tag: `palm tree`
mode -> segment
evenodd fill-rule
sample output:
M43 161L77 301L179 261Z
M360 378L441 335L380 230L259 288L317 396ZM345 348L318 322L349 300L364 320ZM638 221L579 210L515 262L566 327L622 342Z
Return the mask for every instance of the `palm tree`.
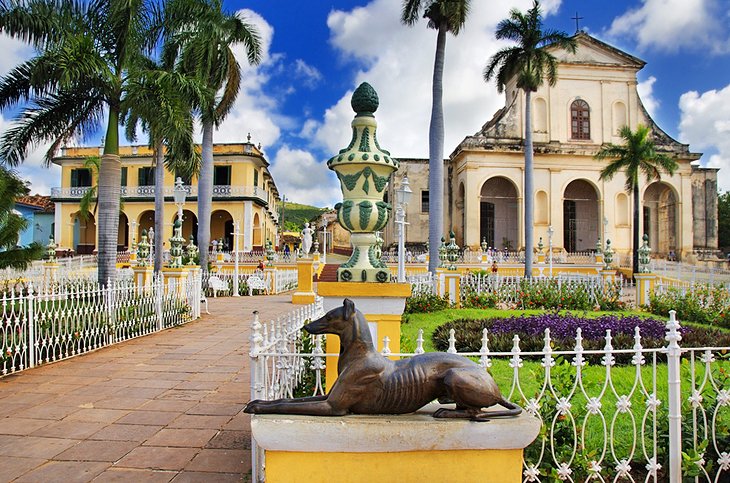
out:
M627 126L623 126L620 130L620 136L624 141L624 145L617 145L610 143L603 145L599 151L594 157L599 160L609 159L610 161L601 172L600 180L610 180L620 171L625 170L626 175L625 190L633 196L633 273L638 273L639 223L640 210L639 181L640 173L644 174L647 183L660 179L662 171L671 175L675 172L678 167L677 161L664 154L657 153L653 141L649 136L650 132L649 127L639 124L635 132Z
M531 93L536 92L546 79L552 87L557 81L557 60L546 47L559 48L574 53L576 49L576 40L563 32L543 28L541 11L539 2L535 0L532 8L524 14L515 8L511 10L508 18L501 21L497 26L496 39L514 41L519 45L503 48L491 57L483 73L484 79L488 82L496 78L498 92L503 92L507 83L516 76L516 87L525 91L525 154L524 187L525 256L525 277L532 277L534 237L534 197L533 148L531 110Z
M149 134L149 141L152 148L155 170L155 235L154 246L159 248L155 251L154 270L159 271L162 267L163 256L164 216L164 179L165 169L188 178L199 171L199 154L195 148L193 137L193 121L192 110L208 93L206 88L197 79L188 77L150 61L148 67L130 74L128 93L123 104L123 115L128 139L135 140L138 124Z
M164 59L176 59L182 72L199 78L210 90L210 95L201 108L202 138L202 158L198 184L198 243L200 247L200 265L207 268L210 239L210 227L213 181L213 130L218 127L232 108L239 91L241 75L241 68L235 57L231 47L236 44L242 44L246 52L248 62L252 65L259 64L261 55L260 37L254 25L248 23L237 14L229 14L222 11L222 0L170 0L166 6L167 24L172 34L166 44Z
M156 4L150 0L90 0L86 1L6 0L0 7L0 32L27 42L36 49L36 56L12 69L0 82L0 110L21 104L25 105L16 118L14 126L5 132L0 140L0 162L11 165L22 163L31 148L50 141L50 147L45 156L45 164L50 163L57 149L71 139L86 138L107 119L105 137L98 182L99 216L98 246L99 258L98 281L103 284L115 278L121 174L121 165L119 157L119 115L126 89L129 71L154 44L150 35Z
M10 268L25 270L32 260L41 258L44 248L39 244L34 242L28 246L24 247L17 246L20 232L28 227L28 221L13 210L16 199L28 194L29 190L21 179L16 176L12 171L0 166L0 268Z
M429 134L429 271L433 273L439 265L438 250L443 232L443 199L444 195L443 154L444 136L443 99L443 74L447 31L457 36L465 24L470 8L470 0L403 0L401 23L412 26L422 17L428 19L428 28L437 30L437 40L433 74L432 93L432 108Z

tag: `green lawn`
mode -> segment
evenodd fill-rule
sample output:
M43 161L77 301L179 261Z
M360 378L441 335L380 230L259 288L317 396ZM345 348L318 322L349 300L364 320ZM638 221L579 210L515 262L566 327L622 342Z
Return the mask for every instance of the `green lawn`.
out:
M646 362L637 375L637 368L631 365L615 366L609 371L599 363L588 364L583 368L581 382L576 379L576 369L572 364L573 354L557 359L555 366L551 368L550 384L545 385L545 371L540 356L529 358L523 355L523 367L519 369L519 378L515 379L508 355L493 358L490 371L504 394L514 401L524 405L526 400L540 396L545 427L546 457L550 461L550 443L555 442L558 459L566 460L572 448L573 432L577 434L579 443L585 437L584 455L591 460L590 453L600 454L606 445L608 462L612 443L618 458L629 458L634 447L633 458L642 459L641 425L644 420L650 429L654 415L647 413L646 394L656 393L661 402L657 415L660 448L666 443L661 436L666 426L668 380L666 363L656 362L656 378L653 373L653 354L645 354ZM402 325L401 350L405 353L414 352L419 329L423 329L424 347L425 351L435 351L431 335L438 326L455 319L475 319L540 314L542 310L449 309L426 314L409 314ZM691 373L689 360L683 357L681 366L682 394L685 415L691 414L691 409L687 403L691 390ZM558 415L554 408L557 398L568 397L572 406L570 412L575 419ZM600 398L602 414L587 414L588 398ZM616 410L616 402L623 395L630 396L631 406L629 411L621 413ZM723 411L717 428L727 428L730 423L730 411ZM695 364L696 381L701 381L705 373L704 365L697 360ZM714 364L712 372L716 374L721 365L730 370L730 361L725 360ZM626 311L620 314L662 318L644 312ZM619 313L615 312L586 312L589 317ZM691 436L685 437L685 449L691 449ZM714 396L714 389L705 396L706 405ZM555 438L550 438L549 429L555 423ZM721 387L730 388L730 379L725 379ZM528 451L528 460L535 450L533 442L533 449ZM644 432L649 435L653 432L648 429ZM634 438L634 427L637 434Z

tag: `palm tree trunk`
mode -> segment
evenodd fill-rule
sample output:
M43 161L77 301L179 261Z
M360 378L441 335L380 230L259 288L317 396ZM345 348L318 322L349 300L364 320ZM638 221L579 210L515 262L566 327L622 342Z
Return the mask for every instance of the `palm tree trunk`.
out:
M213 123L209 121L203 121L202 125L203 135L202 141L201 166L198 182L198 241L200 252L200 264L203 269L207 271L209 257L211 212L213 183Z
M154 143L155 173L155 238L153 242L155 247L154 271L158 273L161 269L163 263L164 243L163 237L164 233L164 178L165 172L163 158L163 143L161 139Z
M530 279L532 275L534 235L534 207L533 152L533 140L531 122L531 90L525 89L525 157L524 190L523 196L524 204L525 249L525 267L524 276Z
M443 160L444 126L442 98L443 94L443 75L447 28L446 22L442 21L439 27L438 32L433 75L432 98L432 109L429 133L429 265L428 270L434 274L439 264L438 253L441 238L443 234L443 195L444 191Z
M635 180L633 190L634 207L633 214L633 233L632 256L632 265L633 275L639 272L638 256L639 238L640 203L638 181Z
M98 185L98 221L97 225L98 241L97 251L98 263L98 281L101 285L105 285L116 278L116 259L118 236L121 187L121 164L118 152L118 127L119 113L118 109L110 108L108 124L104 148L104 153L100 164Z

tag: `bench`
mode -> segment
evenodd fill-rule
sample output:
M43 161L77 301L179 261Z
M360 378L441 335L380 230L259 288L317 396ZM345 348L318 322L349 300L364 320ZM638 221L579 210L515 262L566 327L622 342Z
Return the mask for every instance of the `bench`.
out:
M267 295L269 292L269 285L267 281L257 275L253 275L248 278L247 282L249 293L251 296L254 290L263 290Z
M213 291L214 298L217 298L217 291L221 291L225 292L229 290L228 284L218 277L213 275L208 278L208 288Z

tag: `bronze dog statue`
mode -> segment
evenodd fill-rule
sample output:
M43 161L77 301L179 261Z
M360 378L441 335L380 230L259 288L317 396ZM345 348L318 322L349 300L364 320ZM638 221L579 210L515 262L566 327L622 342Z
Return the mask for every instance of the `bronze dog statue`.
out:
M351 300L345 299L342 307L335 308L303 328L312 334L335 334L340 337L341 349L338 364L338 377L329 394L302 398L271 400L255 400L248 403L244 412L258 414L290 414L328 416L340 416L348 414L401 414L413 412L434 400L456 402L456 409L442 408L433 413L435 418L467 418L479 421L496 417L515 416L521 413L520 407L504 399L495 381L485 370L469 359L455 354L443 353L428 353L395 361L385 357L375 350L367 322ZM484 411L484 409L499 404L507 411Z

